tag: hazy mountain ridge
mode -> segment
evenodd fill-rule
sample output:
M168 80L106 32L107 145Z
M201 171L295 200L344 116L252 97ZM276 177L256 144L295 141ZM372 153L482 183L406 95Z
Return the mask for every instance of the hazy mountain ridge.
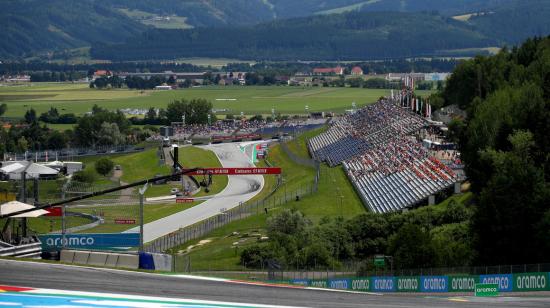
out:
M121 44L96 44L92 49L92 56L99 59L124 60L167 59L186 57L223 57L241 59L268 60L360 60L428 55L432 55L439 50L471 48L492 46L498 42L475 31L469 26L461 22L435 14L421 13L378 12L372 13L353 12L345 14L338 14L274 21L257 25L234 28L199 28L183 31L152 29Z
M265 40L269 41L270 33L263 33L264 25L291 23L295 26L287 31L304 33L306 41L310 32L319 32L309 26L307 17L322 12L339 12L351 11L372 12L386 18L388 11L401 12L429 12L433 15L452 16L458 14L491 12L482 16L473 16L470 20L459 22L445 21L445 25L461 31L448 33L444 31L445 35L456 33L470 33L462 38L467 40L463 45L469 46L481 40L485 43L477 47L485 47L488 40L499 45L516 43L529 36L549 34L550 28L550 1L542 0L352 0L177 0L1 0L0 7L0 57L9 58L94 45L98 48L136 38L141 41L142 33L154 33L158 35L174 35L151 29L159 25L170 29L195 27L201 33L223 31L229 32L236 27L249 34L248 39L253 40L240 45L262 45ZM325 42L316 44L333 50L324 51L328 55L341 50L333 47L344 38L329 36L324 40L334 40L330 45ZM354 36L355 40L374 42L382 34L370 31L362 34L371 36L367 38ZM274 49L291 48L296 44L281 37L280 46ZM436 29L425 29L433 36L441 35ZM405 24L395 26L394 32L409 27ZM298 22L284 18L301 17ZM221 49L215 58L227 53ZM309 31L303 31L298 27L306 27ZM298 52L293 58L302 58ZM417 32L411 37L421 37ZM348 37L351 33L339 33ZM440 39L449 42L448 38ZM199 45L198 50L205 48ZM256 27L249 27L261 23ZM385 29L379 28L384 33Z

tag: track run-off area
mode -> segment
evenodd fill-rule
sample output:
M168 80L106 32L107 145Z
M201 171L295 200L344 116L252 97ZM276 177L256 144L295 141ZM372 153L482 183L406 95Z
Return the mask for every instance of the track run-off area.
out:
M521 296L507 295L489 298L477 298L469 295L459 296L452 294L427 295L368 293L329 290L288 286L272 285L263 283L181 275L170 275L44 263L7 260L0 260L0 291L0 307L7 307L227 307L359 307L550 307L550 297L538 296ZM5 286L38 289L20 292ZM76 292L94 292L92 293L74 293Z
M264 183L264 179L262 175L229 175L227 186L219 193L209 198L200 204L191 208L163 218L144 225L144 242L149 242L165 235L214 216L224 211L235 207L249 200L259 193L263 189ZM240 150L239 144L233 143L223 143L204 146L200 148L213 151L224 168L241 167L255 167L251 162L251 158ZM139 226L126 231L127 232L139 232Z

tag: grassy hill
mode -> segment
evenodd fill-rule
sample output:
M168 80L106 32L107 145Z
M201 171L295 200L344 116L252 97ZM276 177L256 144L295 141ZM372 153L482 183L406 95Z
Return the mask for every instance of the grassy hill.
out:
M59 0L42 1L38 0L7 0L0 3L0 57L27 56L44 51L53 51L85 46L89 46L93 41L112 42L118 42L143 31L146 27L122 14L107 7L102 1L84 0L75 1Z

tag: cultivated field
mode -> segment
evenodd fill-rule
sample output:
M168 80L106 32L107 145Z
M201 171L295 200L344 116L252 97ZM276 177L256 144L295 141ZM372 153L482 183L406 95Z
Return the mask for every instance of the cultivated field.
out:
M34 108L38 114L46 111L51 107L56 107L62 113L73 113L80 115L90 111L94 104L112 110L126 108L165 108L170 101L180 99L204 98L211 101L219 114L232 114L239 115L242 111L245 115L264 114L271 114L271 108L275 109L275 113L290 114L304 114L306 104L310 112L319 111L328 111L341 112L352 107L352 102L356 102L357 106L362 106L373 102L382 95L389 95L389 90L350 88L308 88L283 86L245 87L236 86L226 87L211 86L169 91L143 91L122 89L103 90L89 89L87 84L50 83L52 84L34 84L22 86L8 86L0 87L0 101L9 105L5 116L22 117L26 110ZM427 95L427 92L417 91L421 95Z

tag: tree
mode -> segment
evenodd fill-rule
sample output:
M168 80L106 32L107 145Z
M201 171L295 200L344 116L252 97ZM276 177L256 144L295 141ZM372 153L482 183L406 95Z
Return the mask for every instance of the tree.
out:
M72 176L72 180L77 182L88 183L92 183L96 180L97 176L93 171L89 170L85 169L87 170L83 170L75 172Z
M47 140L47 142L48 148L53 149L62 149L66 147L68 142L67 137L66 135L62 133L57 131L53 131L49 136Z
M273 216L268 219L267 224L268 233L271 234L279 233L289 235L295 235L303 233L306 229L311 223L301 212L293 210L285 209L280 214Z
M124 136L120 132L117 123L111 123L103 122L97 136L98 143L101 145L118 145L124 143Z
M351 86L349 87L355 88L359 88L363 87L364 83L364 80L362 78L356 77L355 78L351 78L347 80L347 83Z
M36 112L32 107L31 109L26 111L25 116L24 114L25 122L28 124L32 124L37 122Z
M185 115L185 120L186 124L208 124L208 115L211 114L211 120L215 116L211 113L212 107L212 103L204 99L195 99L189 100L184 99L180 100L175 100L168 104L166 113L168 122L182 122L182 116Z
M7 110L7 105L4 103L0 105L0 116L2 116Z
M478 237L477 247L481 258L484 262L497 262L501 264L508 263L512 264L526 262L542 262L548 252L541 251L540 247L544 247L544 242L536 243L537 237L532 236L537 233L536 227L543 217L550 203L550 191L545 182L543 171L535 166L532 153L534 145L533 136L530 132L518 131L508 138L512 145L512 151L503 151L487 150L482 154L493 172L490 176L486 185L481 191L477 215L475 216L474 229ZM510 247L516 248L510 251Z
M109 174L114 167L114 162L110 160L107 158L100 158L95 164L95 170L101 175L105 176Z
M19 152L24 152L28 150L28 142L22 135L17 141L17 148Z
M407 224L402 227L390 238L388 252L394 258L396 268L400 269L425 267L430 266L433 264L435 254L431 239L429 232L422 230L419 226L412 224Z

